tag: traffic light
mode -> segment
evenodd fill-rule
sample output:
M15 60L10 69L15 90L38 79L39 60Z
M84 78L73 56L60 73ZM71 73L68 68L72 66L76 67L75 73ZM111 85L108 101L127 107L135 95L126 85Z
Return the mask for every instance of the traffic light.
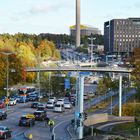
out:
M79 113L79 116L77 117L82 118L82 113Z
M80 125L80 120L78 118L77 123L77 127L81 126Z
M84 112L84 120L88 119L87 118L87 113Z

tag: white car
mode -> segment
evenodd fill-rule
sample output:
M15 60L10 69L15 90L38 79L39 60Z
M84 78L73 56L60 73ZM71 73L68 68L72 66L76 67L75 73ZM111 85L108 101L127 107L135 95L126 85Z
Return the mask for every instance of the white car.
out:
M72 108L72 104L69 102L64 102L64 108L67 109L71 109Z
M62 98L63 99L58 99L56 103L56 104L60 104L64 105L64 99Z
M38 110L45 110L46 106L46 104L42 103L40 103L37 107Z
M63 105L61 104L55 104L54 107L54 112L64 112L65 110Z
M17 102L15 98L11 98L9 101L9 105L16 105L16 101Z
M51 102L56 102L56 97L50 97L48 101Z
M46 105L47 108L53 108L54 106L54 102L52 102L48 101Z

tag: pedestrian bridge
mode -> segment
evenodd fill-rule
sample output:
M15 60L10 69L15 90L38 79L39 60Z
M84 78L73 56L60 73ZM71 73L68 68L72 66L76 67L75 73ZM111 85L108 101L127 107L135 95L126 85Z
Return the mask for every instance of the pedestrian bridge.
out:
M114 67L88 67L72 66L62 66L64 67L56 66L48 66L50 67L40 68L26 68L26 71L29 72L47 72L52 71L50 72L55 71L82 71L97 72L108 72L123 73L131 73L133 69L131 68Z

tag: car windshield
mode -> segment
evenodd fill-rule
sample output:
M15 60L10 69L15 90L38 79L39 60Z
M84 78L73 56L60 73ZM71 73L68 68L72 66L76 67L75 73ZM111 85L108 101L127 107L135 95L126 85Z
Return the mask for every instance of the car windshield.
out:
M47 104L54 104L52 102L48 102Z
M42 112L34 112L34 115L41 115Z
M64 104L71 104L69 102L65 102Z
M56 103L55 107L61 107L61 105L57 104Z
M27 120L29 118L23 117L21 117L21 120Z

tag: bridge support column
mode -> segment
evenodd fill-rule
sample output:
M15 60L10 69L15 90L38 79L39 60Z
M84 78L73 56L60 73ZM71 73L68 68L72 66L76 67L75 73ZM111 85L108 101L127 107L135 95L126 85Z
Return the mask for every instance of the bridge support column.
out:
M122 115L122 75L120 73L119 82L119 117L123 116Z
M84 76L80 76L79 79L79 93L78 98L79 96L78 101L78 109L80 114L83 114L83 104L84 100L83 101L84 91ZM78 119L80 120L80 124L78 132L79 134L78 135L78 139L82 139L83 137L83 116L82 118L83 115Z

